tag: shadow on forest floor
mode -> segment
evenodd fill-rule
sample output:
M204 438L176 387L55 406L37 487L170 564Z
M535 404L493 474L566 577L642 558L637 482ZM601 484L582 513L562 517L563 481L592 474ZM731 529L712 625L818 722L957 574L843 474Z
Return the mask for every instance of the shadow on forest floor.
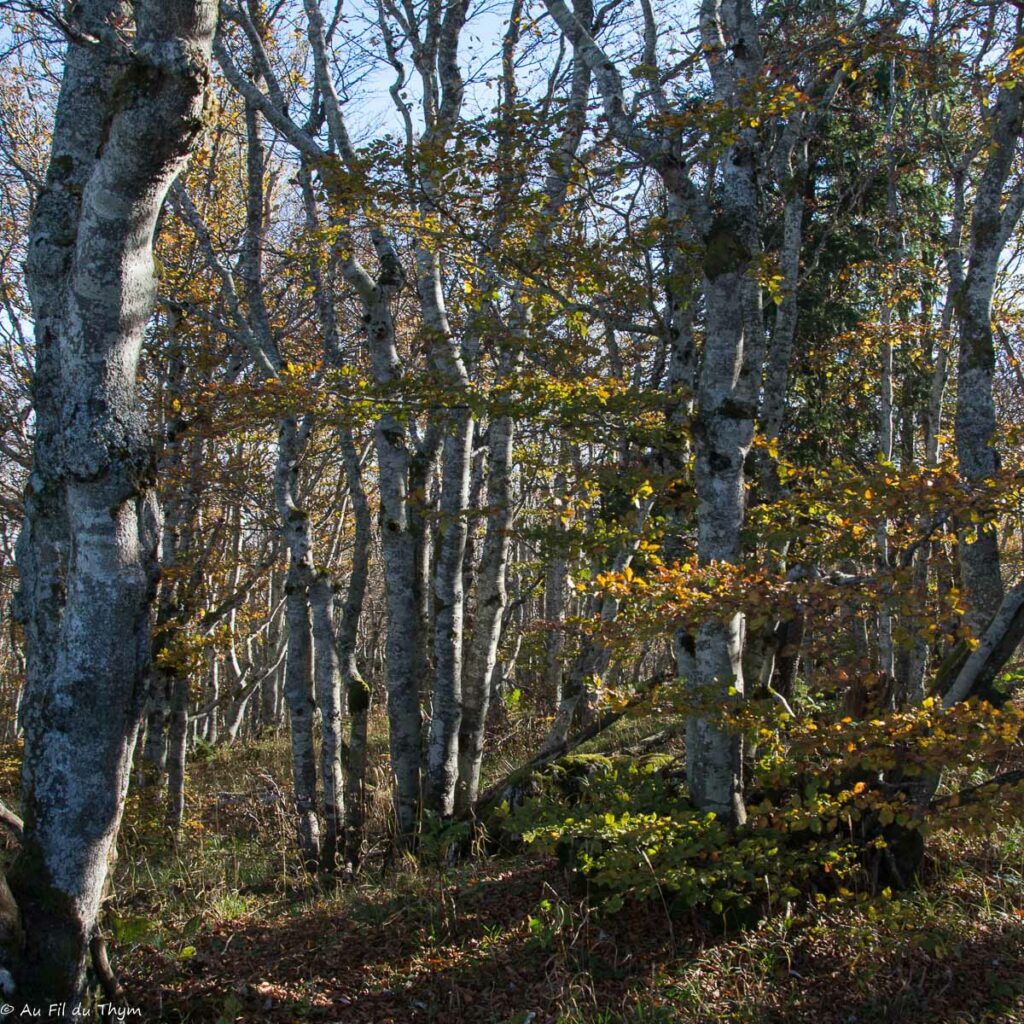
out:
M941 888L891 902L884 917L850 906L823 907L807 918L777 918L746 934L722 937L697 930L686 921L669 922L659 906L633 908L607 919L589 913L552 861L494 861L448 874L399 878L396 891L359 887L289 913L270 911L219 924L192 940L196 953L186 958L141 948L124 967L132 1004L142 1007L147 1021L332 1021L354 1024L449 1022L456 1024L555 1024L559 1022L745 1022L771 1024L974 1024L1024 1021L1024 922L1012 906L982 909L984 883L971 874L945 880Z

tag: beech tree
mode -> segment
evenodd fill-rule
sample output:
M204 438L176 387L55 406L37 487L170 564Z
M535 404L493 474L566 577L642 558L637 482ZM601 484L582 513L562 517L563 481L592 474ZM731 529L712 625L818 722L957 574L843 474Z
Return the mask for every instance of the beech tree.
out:
M157 576L160 514L153 495L152 441L135 401L135 375L144 331L154 300L152 246L163 198L202 132L217 8L209 2L125 4L98 2L78 4L73 15L46 182L33 210L26 270L34 320L36 355L33 385L35 428L33 469L27 487L18 561L21 583L18 612L26 635L25 754L23 759L25 839L9 880L24 921L25 949L14 971L21 995L33 1003L65 1003L69 1014L83 996L85 961L119 823L149 670L151 609Z
M392 0L130 4L89 0L59 14L56 5L2 4L20 72L0 81L0 350L0 570L17 539L17 629L0 641L0 698L12 743L24 738L21 810L0 813L22 846L9 883L23 930L4 964L25 1003L80 1003L129 783L139 785L138 815L173 844L186 844L205 808L189 777L198 754L278 751L291 782L259 776L292 832L282 872L340 881L403 857L468 854L467 833L567 844L614 885L645 872L703 906L747 907L758 886L810 889L822 862L864 872L865 888L909 883L925 849L918 828L942 809L944 764L990 770L1016 740L1020 642L1021 308L1017 267L1024 207L1024 25L1017 7L951 1L800 4L705 0L691 10L659 2ZM642 708L665 723L623 751L628 760L662 746L687 759L650 812L651 844L624 800L523 825L553 764ZM30 102L33 81L60 91L53 113ZM699 875L690 848L724 865ZM0 572L0 608L14 596Z

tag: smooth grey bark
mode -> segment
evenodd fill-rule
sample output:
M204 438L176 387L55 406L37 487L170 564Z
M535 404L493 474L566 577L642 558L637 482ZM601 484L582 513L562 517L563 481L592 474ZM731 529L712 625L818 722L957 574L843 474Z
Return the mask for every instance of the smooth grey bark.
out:
M371 512L362 479L361 462L350 427L340 424L336 432L355 524L350 575L340 624L335 638L333 631L333 594L323 573L314 585L312 600L315 627L319 616L322 635L318 652L330 643L326 664L317 663L318 683L324 691L318 696L324 716L324 739L321 753L325 812L327 827L322 858L326 870L335 869L339 853L350 871L360 862L363 837L368 718L370 690L359 671L356 656L359 626L368 578L371 537ZM322 332L325 365L339 371L344 364L333 298L318 262L314 261L310 270ZM307 226L313 233L320 227L310 176L305 171L301 176ZM343 779L341 771L341 700L346 700L349 713L349 748Z
M978 647L972 651L943 699L943 705L947 708L978 693L984 693L989 689L997 674L1018 649L1024 640L1024 579L1008 592L981 637Z
M313 738L314 699L312 665L312 639L308 596L297 569L293 565L289 570L286 593L289 653L285 669L285 697L289 710L293 782L297 835L304 867L311 873L318 868L320 856L320 834L316 808L316 759Z
M766 353L757 423L768 445L754 452L759 501L772 502L782 496L783 490L777 471L777 463L768 446L778 443L783 433L791 362L797 334L805 215L809 177L809 148L824 114L834 99L843 78L840 71L821 90L820 99L812 109L796 109L782 126L769 169L784 198L781 242L778 255L782 279L781 290ZM744 642L743 668L745 681L760 693L769 691L775 673L780 631L787 629L787 624L769 619L761 626L748 629ZM784 573L790 546L789 537L768 542L764 555L769 571ZM808 84L808 92L817 92L819 83Z
M166 679L154 670L151 678L147 708L141 785L162 785L166 771L167 749L167 728L170 711L170 694Z
M336 870L344 839L344 786L341 761L342 743L342 704L339 662L334 635L334 592L329 580L322 574L318 574L309 587L315 655L316 698L321 712L321 776L324 829L321 844L320 867L329 872Z
M893 614L890 604L892 586L888 579L893 568L889 536L890 525L888 519L881 518L876 531L876 565L881 576L886 582L882 589L877 615L878 669L892 707L906 683L899 678L899 668L906 663L906 656L901 653L898 658L893 633ZM891 462L894 454L894 408L893 399L894 379L892 330L895 298L884 298L880 321L882 332L878 434L878 456L886 462ZM887 197L886 215L890 225L899 224L900 212L897 166L900 155L891 141L886 146L887 163L886 178ZM886 137L890 140L894 138L898 100L895 92L896 64L890 60L886 70L888 82ZM904 259L906 244L901 225L893 240L893 259L897 264ZM909 438L910 456L914 455L912 429Z
M482 555L481 547L483 538L478 513L485 508L488 424L475 419L472 443L472 459L470 471L466 546L463 561L463 591L466 608L464 626L464 665L474 628L475 618L476 579ZM467 353L467 368L478 359L479 346L475 338L467 341L465 348L473 350Z
M463 713L462 692L464 602L463 567L466 542L473 423L468 411L454 410L449 415L450 421L444 442L440 510L439 539L434 578L434 684L432 694L432 714L427 748L426 807L443 818L450 817L454 812L459 756L459 732Z
M999 459L995 444L996 421L993 385L995 354L991 309L1000 257L1024 209L1024 176L1019 179L1007 198L1003 194L1012 169L1024 119L1024 85L1015 83L1001 87L989 118L990 151L976 190L972 214L966 275L956 297L959 343L954 437L961 476L973 487L983 487L999 470ZM974 537L962 536L959 551L967 609L966 621L979 637L1000 605L1003 593L996 528L984 527Z
M802 140L792 166L783 181L786 197L783 215L783 236L780 254L780 268L782 272L781 297L777 310L766 360L759 424L768 442L775 441L780 437L784 422L790 363L798 324L798 296L808 154L806 140Z
M753 438L753 424L763 351L760 287L748 277L749 262L760 252L759 196L756 175L758 144L755 131L744 128L723 157L720 208L708 235L704 263L706 330L694 425L696 486L698 499L698 557L703 564L738 563L741 559L740 534L745 508L743 463ZM690 721L687 734L687 772L691 795L698 806L740 824L745 818L742 787L740 736L718 725L712 716L697 714ZM730 106L737 104L739 80L753 81L760 71L759 24L746 0L720 5L709 0L700 9L701 34L717 99ZM728 703L728 693L743 697L741 615L702 622L696 637L694 688L699 698Z
M170 676L154 663L151 672L147 695L145 733L139 784L144 788L153 787L159 790L165 780L167 761L167 732L170 715ZM153 647L154 661L160 652L161 632L158 612Z
M752 411L748 396L738 397L744 337L743 306L736 299L747 286L744 267L726 269L706 279L707 327L695 422L695 476L698 498L698 555L703 565L719 562L737 564L741 557L739 534L744 512L744 484L743 461L752 439ZM697 805L730 820L743 821L740 740L735 733L716 724L713 713L693 715L687 731L687 774L692 798ZM739 697L744 691L741 656L742 625L739 613L725 619L702 622L696 634L693 687L700 700L722 703L729 688Z
M421 713L419 703L417 669L417 637L420 621L415 589L416 543L410 528L407 490L408 460L405 429L392 416L384 416L375 426L374 433L380 476L381 537L389 624L385 647L388 688L389 734L392 768L395 778L395 806L400 836L410 837L416 832L419 816L421 737Z
M467 518L474 424L468 404L459 400L470 383L460 347L452 333L442 283L442 255L427 237L414 237L417 293L433 371L449 391L448 402L437 419L442 433L441 482L438 535L433 577L433 663L432 710L426 751L425 806L443 819L453 814L458 768L458 743L462 709L464 595L463 574L468 522ZM428 6L422 15L401 20L422 85L426 130L418 147L407 131L407 146L416 159L416 174L409 184L417 190L419 211L423 217L437 216L437 186L435 165L422 155L445 147L461 113L464 87L458 60L458 47L468 8L467 0L453 0L443 7ZM394 64L397 55L382 15L389 56ZM399 95L400 111L408 109Z
M411 506L410 485L412 456L408 429L397 415L387 412L374 423L374 443L378 459L380 532L388 616L385 654L388 694L389 739L399 843L411 843L418 827L420 802L421 729L422 725L418 686L423 668L421 639L423 628L419 598L421 590L418 573L422 529ZM342 271L362 302L362 322L375 381L381 387L393 385L403 371L397 348L391 302L404 283L404 273L395 250L384 235L372 233L381 270L375 282L351 253L346 254Z
M418 695L423 633L417 598L422 589L417 578L420 530L410 500L411 455L407 428L400 418L388 412L375 423L374 438L378 461L382 548L389 623L386 646L390 750L395 783L395 806L400 842L408 842L417 830L420 802L421 716ZM374 281L356 257L352 240L344 231L340 242L347 250L342 257L342 272L361 302L363 326L375 382L384 388L394 383L403 372L397 346L391 302L405 282L404 272L391 240L382 230L370 231L380 270ZM328 68L323 22L316 4L307 0L305 4L317 83L324 97L325 114L343 165L354 171L359 163L351 144L340 105ZM318 156L324 156L313 141Z
M890 463L893 455L893 347L890 333L893 319L892 301L884 301L880 319L882 334L877 444L879 458ZM878 668L884 685L891 691L895 673L896 663L893 636L893 618L887 599L891 587L887 584L882 591L876 618L877 626ZM879 523L876 532L876 567L884 580L891 571L889 537L889 521L883 518ZM890 152L890 164L887 174L887 216L892 221L898 216L898 209L894 157ZM890 96L890 107L887 119L887 133L891 136L894 124L895 103ZM902 258L902 239L897 246L896 260ZM890 63L889 71L890 81L895 75L895 65Z
M209 710L202 720L201 733L202 737L207 743L214 745L219 741L220 704L221 691L220 682L220 661L213 650L208 650L206 659L208 664L207 683L210 695Z
M314 568L314 536L300 493L300 465L312 426L312 418L288 416L279 421L277 460L274 473L274 498L282 537L289 554L286 611L289 633L283 691L290 718L298 841L304 864L314 871L320 856L315 741L313 730L312 682L315 662L325 673L316 686L330 731L326 739L325 763L331 774L326 791L330 833L329 857L333 862L343 809L343 790L340 779L340 691L331 611L322 571ZM184 190L176 193L177 206L197 236L209 264L223 282L222 296L241 341L249 353L258 373L265 378L276 377L284 363L277 339L273 333L263 291L265 153L259 125L261 92L253 83L241 78L245 107L247 147L246 222L237 272L245 287L245 310L235 287L234 276L218 258L202 219Z
M189 696L188 679L179 673L173 673L169 681L169 704L166 760L168 783L166 814L167 824L173 829L179 828L183 821L185 801L185 772L187 753L188 702Z
M315 741L313 732L314 694L314 658L328 662L327 673L336 671L330 660L333 644L323 591L317 587L321 581L313 566L313 548L309 517L301 506L298 491L300 460L308 439L309 420L300 425L293 417L287 417L280 423L277 464L275 470L275 499L289 556L288 581L286 585L286 615L289 629L287 661L285 671L285 698L289 710L299 849L308 870L315 870L319 862L320 838L317 814L317 783ZM325 678L319 689L321 697L341 699L336 687ZM310 612L314 599L320 607Z
M500 416L493 419L488 428L487 523L478 577L473 629L465 670L463 704L458 742L458 781L455 797L455 813L461 814L474 804L478 794L488 708L501 633L502 616L507 600L506 577L513 512L510 490L510 473L513 448L514 424L511 416Z
M948 379L949 341L955 306L955 296L964 286L964 265L961 247L966 208L965 193L965 180L970 158L966 158L951 169L952 211L950 225L945 237L945 261L949 277L930 374L927 407L923 416L924 438L924 462L928 468L939 466L943 402ZM905 677L900 682L898 698L902 704L918 704L924 699L926 690L925 682L932 645L924 637L917 637L908 657ZM925 597L935 543L928 539L916 553L914 567L914 584L916 592ZM925 515L918 519L922 533L932 530ZM923 308L922 315L927 317L927 310Z
M346 431L341 440L346 477L351 497L355 526L349 582L338 639L340 667L349 716L349 746L345 782L345 861L353 870L361 861L364 832L368 723L371 693L369 686L360 673L356 657L358 633L368 579L371 542L371 515L369 503L363 486L359 456L350 433Z
M264 677L260 689L260 715L259 728L276 730L280 727L283 672L283 661ZM284 576L278 571L271 571L268 589L268 606L270 617L267 634L267 646L273 650L279 649L284 642L283 618L284 604Z
M811 81L807 83L807 93L821 95L812 109L797 108L783 126L770 167L776 183L785 197L779 263L782 276L780 300L777 307L766 357L758 418L759 427L768 442L775 441L781 436L784 425L790 366L799 318L799 291L810 156L809 149L825 114L833 102L846 75L841 69L827 83ZM778 482L774 472L768 473L770 461L762 460L760 485L771 496L778 491Z
M439 417L431 413L420 449L404 467L406 494L399 495L395 486L388 488L406 506L392 522L396 532L410 530L412 543L402 545L401 557L413 556L415 566L410 582L404 568L399 581L399 547L392 551L389 594L395 593L394 615L389 617L388 643L398 630L411 634L414 649L401 688L426 675L428 619L433 619L431 714L425 766L425 805L443 818L452 813L457 772L457 748L461 702L464 602L463 573L467 528L467 510L474 427L469 407L457 401L469 382L459 347L451 332L441 279L441 256L429 239L417 235L413 240L416 285L432 369L451 388L454 401ZM458 60L458 45L468 6L463 0L415 11L381 3L378 20L386 52L398 78L390 91L405 125L412 186L422 215L436 215L434 167L422 159L423 152L445 147L460 113L464 91ZM432 585L433 607L428 602L429 541L424 516L428 478L433 464L435 443L442 447L440 526ZM417 145L409 108L402 93L406 74L389 16L394 18L408 42L421 83L426 131ZM391 688L404 711L400 733L407 735L412 725L411 696ZM398 797L400 832L408 832L412 826L410 794ZM344 122L336 98L328 98L329 120L333 115L332 132L338 138ZM411 788L412 766L395 764L398 789ZM316 58L321 89L329 89L325 68L326 59ZM411 584L415 621L409 617L407 596L395 589ZM402 740L403 762L413 751L410 741ZM401 657L398 667L406 666L404 644ZM396 358L388 372L392 377L398 365ZM316 16L310 13L311 31ZM313 47L325 51L321 41ZM322 40L322 26L315 29Z
M414 584L414 600L418 618L416 629L415 674L419 682L419 698L423 707L429 707L433 688L433 627L435 608L433 597L433 566L436 552L439 528L438 517L438 463L444 443L444 431L438 410L432 409L427 412L425 427L421 432L411 423L410 436L412 447L408 470L409 520L415 553Z
M154 304L153 237L165 195L202 132L216 7L212 0L123 3L83 0L68 15L76 29L102 42L69 42L46 182L33 213L26 270L34 316L37 357L34 391L36 423L35 461L27 489L18 560L22 583L18 604L28 651L23 771L24 845L10 878L25 924L24 970L16 972L21 998L37 1005L65 1004L61 1017L79 1008L84 992L84 967L123 805L150 665L150 612L156 584L159 514L152 488L153 456L134 382L144 330ZM135 21L131 44L117 40L114 23Z
M238 738L244 725L247 710L250 706L252 697L261 691L267 680L275 677L280 667L284 665L287 653L287 646L281 645L279 636L275 647L268 644L264 663L258 674L250 681L246 682L246 678L253 670L253 663L249 661L236 681L242 687L232 700L224 724L224 730L228 743L234 743ZM272 618L278 617L285 606L282 600L281 607L272 612ZM249 717L255 722L259 722L255 710Z
M458 741L462 712L462 674L464 603L463 571L468 522L467 517L474 422L468 407L447 409L442 420L444 432L438 538L433 581L434 619L432 712L427 747L425 786L425 806L444 819L453 814L458 770ZM435 334L433 344L444 353L436 359L440 371L453 386L453 398L468 385L468 378L460 356L455 349L441 292L440 265L434 253L418 252L420 297L427 329Z
M209 678L211 697L205 719L205 739L212 745L219 744L222 736L222 726L227 725L223 719L223 704L221 689L221 661L212 649L207 653L210 665ZM252 663L243 669L239 661L235 638L236 634L237 608L232 606L227 613L226 627L229 639L227 656L223 660L224 673L232 685L241 687ZM229 588L237 593L241 578L242 550L241 509L237 505L229 510L228 519L231 533L230 546L230 557L232 561L232 568L229 574ZM229 729L229 739L234 739Z
M180 670L174 664L160 665L160 655L167 651L177 631L191 611L193 587L190 580L169 581L165 578L159 593L153 641L154 664L151 673L144 758L144 778L157 783L162 783L169 755L168 744L171 739L174 696ZM186 484L179 493L171 496L166 504L161 543L161 565L164 572L172 570L191 549L202 489L202 465L204 442L198 435L184 440L185 425L177 415L167 428L166 451L159 467L159 473L181 473L183 461L187 464ZM171 359L169 393L176 396L184 385L184 361L180 352L174 352ZM197 560L196 569L200 571L206 560L203 556Z
M939 460L939 433L942 417L942 407L947 375L947 341L953 313L952 294L954 287L951 282L946 294L930 374L927 405L923 415L924 437L924 465L930 468L937 467ZM918 706L925 697L925 680L933 646L927 638L918 635L914 639L905 659L905 668L898 674L896 696L899 707ZM922 542L914 557L913 570L913 587L921 606L926 607L931 562L935 541L930 536ZM927 515L922 515L917 522L921 534L931 533L932 526ZM959 236L959 223L956 211L962 209L962 202L954 205L954 233ZM922 318L928 319L926 300L922 298ZM958 193L962 199L962 187Z

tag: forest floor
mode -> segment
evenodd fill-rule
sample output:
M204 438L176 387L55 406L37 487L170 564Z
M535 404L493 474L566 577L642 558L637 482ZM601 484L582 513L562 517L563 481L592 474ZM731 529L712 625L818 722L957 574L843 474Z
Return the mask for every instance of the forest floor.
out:
M157 810L131 798L122 832L117 879L105 920L116 970L145 1022L313 1021L346 1024L557 1024L652 1024L656 1022L737 1022L791 1024L956 1024L1024 1021L1024 824L1011 822L983 837L948 832L931 837L926 882L916 891L862 902L832 900L768 917L747 931L723 934L652 904L602 916L552 859L519 855L470 860L457 867L410 862L366 871L350 885L311 883L295 873L284 809L275 797L288 778L286 745L280 742L210 753L190 767L189 817L180 840L169 844ZM5 759L0 788L12 788L15 758Z

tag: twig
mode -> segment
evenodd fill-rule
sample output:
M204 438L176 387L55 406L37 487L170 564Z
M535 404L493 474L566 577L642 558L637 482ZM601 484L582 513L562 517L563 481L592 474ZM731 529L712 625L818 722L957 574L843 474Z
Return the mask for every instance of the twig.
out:
M1017 769L993 777L982 783L965 788L957 792L931 800L927 807L929 812L971 804L991 795L994 790L1004 786L1011 786L1024 781L1024 769Z
M22 819L0 800L0 825L6 828L19 843L23 841L24 833L24 824Z

